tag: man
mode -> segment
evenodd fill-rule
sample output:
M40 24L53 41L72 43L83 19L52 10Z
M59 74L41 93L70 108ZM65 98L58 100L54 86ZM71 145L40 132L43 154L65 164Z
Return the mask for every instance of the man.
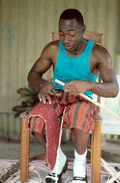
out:
M72 138L74 145L74 157L75 155L73 170L73 183L87 183L86 168L86 163L87 145L89 134L94 130L94 119L97 115L97 111L95 106L78 95L83 93L91 98L93 93L103 97L116 97L118 93L118 85L115 74L111 66L112 62L111 57L107 50L101 46L91 41L86 40L82 37L86 27L82 15L77 9L67 9L61 14L59 22L59 35L60 41L55 41L50 43L44 48L40 57L35 63L28 75L28 82L39 91L40 104L32 110L28 117L28 122L31 134L35 136L41 144L45 146L47 137L47 152L48 162L53 172L46 177L46 182L55 182L57 177L57 182L60 182L62 173L66 171L67 167L67 159L60 148L58 160L56 163L56 154L58 145L60 122L60 118L65 107L66 109L64 117L64 121L70 128ZM51 66L53 64L54 76L52 84L42 78L42 76ZM62 85L58 85L55 91L51 91L52 87L56 84L55 81L56 78L66 83L62 89ZM96 80L100 73L103 83L97 83ZM44 137L46 132L46 138Z

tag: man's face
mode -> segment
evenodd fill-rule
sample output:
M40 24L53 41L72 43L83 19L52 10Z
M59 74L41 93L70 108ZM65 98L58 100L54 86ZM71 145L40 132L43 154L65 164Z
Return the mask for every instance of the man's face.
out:
M71 52L75 50L77 50L75 49L79 46L81 39L82 41L83 35L82 37L83 33L82 26L79 25L75 19L69 20L61 19L59 23L59 37L61 41L65 47L66 51Z

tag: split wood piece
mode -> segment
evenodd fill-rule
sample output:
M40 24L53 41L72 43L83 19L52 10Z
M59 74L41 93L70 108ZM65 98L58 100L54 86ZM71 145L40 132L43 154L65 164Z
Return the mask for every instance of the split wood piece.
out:
M99 107L102 108L112 115L119 119L120 121L120 116L119 116L107 108L102 105L96 101L95 101L89 97L84 94L78 94L89 101ZM61 84L63 86L66 84L62 82L57 79L55 79L55 82Z
M0 183L4 183L8 178L19 170L20 166L20 162L19 160L16 164L12 164L9 168L9 170L8 168L6 173L5 171L0 174ZM46 154L41 154L43 155L40 155L33 157L30 158L29 161L30 162L34 160L38 160L37 159L41 160L45 160L46 158ZM29 168L30 170L30 167Z
M20 179L20 175L17 175L14 177L9 181L7 182L10 183L17 183Z
M104 169L110 173L112 177L113 178L111 178L105 183L113 183L115 181L118 183L120 182L120 172L116 172L114 168L109 165L105 160L101 158L101 164L104 168Z
M4 183L11 175L18 171L18 170L20 166L20 162L15 163L17 164L12 165L8 171L3 175L2 175L0 179L0 183Z
M116 172L116 170L111 166L102 158L101 159L101 164L106 171L110 174L111 174L112 178L111 178L105 183L112 183L116 180L117 183L120 183L120 172ZM90 147L88 149L91 153ZM104 152L105 152L105 151L104 150ZM115 155L116 155L116 154L115 153Z
M8 180L8 183L15 183L20 179L20 175L15 175L14 177L14 174L12 178L11 176L11 180ZM29 169L29 173L34 173L35 166L30 166Z
M120 177L119 179L120 175L120 172L116 172L116 173L111 179L106 182L107 183L111 183L115 182L120 183Z

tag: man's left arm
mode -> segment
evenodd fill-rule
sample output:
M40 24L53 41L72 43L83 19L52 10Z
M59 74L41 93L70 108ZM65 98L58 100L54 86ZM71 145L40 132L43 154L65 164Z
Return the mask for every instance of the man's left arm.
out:
M97 55L95 55L98 61L98 68L102 81L102 83L98 83L90 81L87 81L75 80L69 83L64 86L64 91L65 91L67 87L68 91L75 95L80 95L78 94L83 93L87 90L92 92L99 96L108 98L109 97L116 97L119 91L119 88L116 76L114 70L112 68L112 61L111 57L109 53L106 49L102 47L99 52L99 50L98 50L94 53Z

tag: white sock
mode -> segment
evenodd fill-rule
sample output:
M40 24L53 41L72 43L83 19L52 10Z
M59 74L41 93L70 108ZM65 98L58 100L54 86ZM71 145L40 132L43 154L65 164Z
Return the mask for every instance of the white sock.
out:
M58 152L59 152L58 156L58 160L55 164L54 169L53 168L52 173L56 173L57 171L57 174L60 174L62 171L65 164L67 158L66 157L62 151L61 148L60 148Z
M86 161L87 149L84 154L80 155L80 153L79 155L75 149L74 151L74 156L75 156L74 160L73 173L73 177L85 177L86 175ZM77 182L80 183L85 183L85 181L72 181L72 183L76 182L77 183Z

